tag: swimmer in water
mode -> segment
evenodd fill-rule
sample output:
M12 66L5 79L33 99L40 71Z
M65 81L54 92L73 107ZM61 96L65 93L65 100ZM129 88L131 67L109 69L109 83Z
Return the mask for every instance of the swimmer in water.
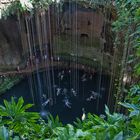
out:
M67 97L64 97L66 98L62 101L64 102L66 107L71 108L71 104Z
M74 96L77 96L77 92L72 88L71 87L71 91Z
M57 90L56 94L58 97L61 93L61 88L57 88L56 90Z
M45 107L51 100L52 99L47 99L43 104L42 102L42 106Z

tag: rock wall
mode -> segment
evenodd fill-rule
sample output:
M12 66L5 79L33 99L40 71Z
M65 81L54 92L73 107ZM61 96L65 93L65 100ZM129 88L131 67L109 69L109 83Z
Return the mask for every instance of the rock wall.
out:
M19 28L17 20L13 18L9 18L6 20L0 20L0 67L4 66L17 65L19 64L21 57L21 51L22 53L20 39Z
M91 52L91 56L88 51L86 57L90 58L92 56L92 52L96 53L101 53L102 49L99 45L104 43L105 41L101 43L100 42L103 37L102 35L105 19L103 13L100 12L100 10L84 8L78 5L73 4L69 5L68 3L64 4L61 12L55 5L51 5L48 11L44 11L42 10L36 11L34 15L27 14L21 16L20 25L18 20L14 16L10 18L10 17L6 20L0 20L0 71L4 67L10 67L12 66L16 68L17 66L27 60L27 56L28 58L31 53L33 58L36 50L46 49L44 47L45 44L49 44L50 47L56 49L57 54L57 47L63 44L66 46L64 41L67 40L60 37L62 36L67 36L69 44L71 44L71 38L76 35L80 43L84 44L83 49L81 45L78 49L81 47L82 54L86 54L84 52L88 50L87 46L89 47L89 52ZM68 53L68 49L66 47L66 52L71 55L71 49ZM28 20L28 29L27 26L26 20ZM26 60L22 59L23 55ZM90 43L91 41L91 45L86 45ZM28 47L30 43L31 48ZM46 37L44 35L46 31ZM62 44L58 44L59 41ZM64 50L63 46L61 50ZM34 43L33 40L33 35L34 37ZM46 21L46 25L44 24ZM80 50L77 51L80 52Z
M62 20L61 26L62 24L62 32L65 33L72 35L78 35L79 37L86 36L90 38L100 38L101 36L102 31L104 23L104 18L103 14L97 11L83 11L79 9L77 9L77 11L70 12L68 9L63 15Z

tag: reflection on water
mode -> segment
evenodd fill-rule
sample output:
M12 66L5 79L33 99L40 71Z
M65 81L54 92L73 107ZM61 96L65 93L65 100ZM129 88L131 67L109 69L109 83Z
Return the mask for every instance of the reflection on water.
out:
M103 113L107 98L109 83L109 76L105 75L102 75L101 79L101 83L99 83L100 74L96 73L92 74L93 73L86 73L83 71L79 70L71 69L68 70L64 69L55 69L54 72L54 80L52 84L51 82L51 87L48 86L45 76L45 72L42 72L38 74L34 74L27 77L17 85L8 91L3 95L1 96L0 101L2 104L2 100L5 99L9 100L12 95L16 101L20 96L23 96L25 103L34 103L35 105L32 110L40 112L41 116L43 116L43 117L48 114L48 112L55 116L58 114L60 118L60 120L64 123L70 123L75 120L76 116L77 117L81 118L83 111L82 109L84 108L84 112L88 113L89 112L99 114ZM47 93L51 91L55 93Z

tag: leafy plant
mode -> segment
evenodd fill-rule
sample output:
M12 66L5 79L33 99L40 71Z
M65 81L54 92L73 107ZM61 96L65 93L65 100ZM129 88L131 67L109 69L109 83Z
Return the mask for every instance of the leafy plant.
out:
M54 128L58 127L62 127L63 126L61 122L60 121L58 116L57 115L55 119L50 113L47 117L47 125L53 129Z
M13 97L11 99L11 102L9 102L5 100L4 101L4 106L0 106L1 125L5 125L8 126L9 129L14 131L15 133L19 133L20 135L24 134L24 135L28 134L28 133L33 131L32 125L36 123L37 123L37 122L40 117L38 113L32 112L27 112L25 111L34 105L30 104L24 105L24 101L22 97L20 97L17 103L15 101Z
M140 110L140 106L136 104L128 103L119 103L123 106L127 108L130 112L131 113L127 116L117 113L113 113L111 114L107 106L105 106L105 117L100 117L94 114L92 114L88 113L85 120L81 121L83 120L77 119L77 122L73 125L68 124L63 126L58 117L54 118L53 117L50 113L47 117L48 119L46 123L42 118L41 119L38 113L28 112L25 111L33 105L31 104L23 105L24 102L22 97L18 99L20 100L16 103L12 97L11 102L4 100L4 105L6 106L0 106L1 120L0 137L9 137L9 138L14 137L12 136L16 134L20 137L16 137L13 139L19 139L40 140L46 139L51 140L92 140L119 140L126 140L124 139L131 140L137 140L140 136L140 113L139 115ZM4 125L8 127L9 131L4 127L2 126ZM2 136L1 136L1 132L2 132ZM12 132L12 134L9 133Z
M16 76L12 77L2 77L0 78L2 81L0 84L0 94L4 93L15 85L19 82L21 81L22 77L23 76Z
M0 129L0 140L20 140L19 136L12 136L8 130L5 126L1 126Z
M25 4L24 6L20 1L14 1L9 5L7 6L2 9L2 14L1 12L2 17L6 19L6 18L10 16L15 15L15 13L18 14L23 12L27 10L25 6L24 8Z
M126 116L125 116L122 114L115 113L111 114L109 111L108 107L107 106L105 107L106 119L104 116L103 118L96 115L93 115L89 113L87 116L87 117L84 121L80 121L78 118L76 123L75 121L76 128L79 128L83 130L83 131L87 131L91 133L95 138L100 140L100 139L104 140L109 139L114 139L118 136L119 138L121 132L124 132L121 130L125 130L126 125L125 124Z
M2 17L6 18L5 19L10 16L15 15L19 15L25 13L33 13L33 12L35 8L38 9L42 9L40 8L47 9L48 9L49 5L54 2L52 1L54 0L18 0L20 1L14 0L16 1L12 1L11 4L10 3L7 7L6 5L2 10L2 14L1 12Z
M124 95L125 82L123 81L124 75L127 75L134 78L129 82L135 83L134 82L136 78L137 79L138 78L133 76L135 75L139 75L140 66L138 62L139 62L140 58L138 54L139 54L139 47L140 49L139 40L140 31L139 28L139 24L140 20L139 15L140 15L139 10L140 1L138 0L115 0L114 5L116 9L117 15L117 20L112 24L113 28L113 30L115 33L116 34L115 39L115 46L121 49L123 48L122 54L121 65L120 75L119 79L118 90L116 97L116 106L118 107L114 108L119 111L120 111L120 107L117 103L123 99ZM130 69L131 67L131 71L129 70L128 72L128 68ZM132 83L129 83L129 84L130 85Z
M56 127L58 128L54 129L55 137L57 140L76 140L81 139L85 140L83 139L87 140L94 139L96 138L90 133L86 131L84 131L80 129L76 129L71 125L69 124L64 127Z

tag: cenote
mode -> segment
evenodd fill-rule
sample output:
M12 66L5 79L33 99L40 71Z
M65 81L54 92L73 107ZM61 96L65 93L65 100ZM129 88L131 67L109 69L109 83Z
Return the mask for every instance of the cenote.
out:
M27 76L18 84L1 96L0 101L2 103L4 98L10 101L12 95L17 101L20 96L24 97L25 103L33 103L34 105L31 111L35 111L40 112L41 116L44 117L48 111L50 113L54 116L58 115L63 123L71 123L77 119L75 118L81 118L81 117L83 113L83 107L86 113L104 114L104 107L107 102L109 82L111 78L107 75L102 75L98 73L85 72L84 70L55 68L53 68L48 71L44 71L32 74ZM51 77L46 77L47 75L48 73Z
M112 75L114 66L112 64L113 56L113 43L107 35L110 34L110 26L108 26L106 22L108 17L104 16L104 12L98 8L92 9L84 7L80 4L75 2L65 2L63 3L57 3L50 5L50 10L42 10L36 9L34 14L24 15L18 18L9 18L10 22L17 25L17 20L19 20L17 35L21 39L14 39L17 41L14 46L8 49L14 48L15 56L11 51L8 58L8 54L3 58L3 62L7 63L3 67L2 76L16 75L25 77L20 82L8 90L0 96L0 103L3 103L3 99L10 101L12 96L13 98L18 101L19 97L23 97L25 104L31 103L35 105L29 110L32 111L39 112L44 120L50 112L54 117L58 115L61 121L65 124L73 123L77 118L81 118L83 114L93 113L99 115L104 113L105 106L106 104L110 105L110 97L109 95L112 91L111 87L116 75ZM11 68L5 71L9 66L14 66ZM14 56L14 61L12 57L9 61L10 56ZM118 61L115 61L114 65L117 65ZM15 47L17 46L22 46L22 48ZM14 26L16 31L17 30L16 26ZM109 97L109 103L107 102ZM82 18L85 19L83 22Z
M0 3L0 140L140 140L140 62L140 30L139 26L140 20L140 0L1 0Z

